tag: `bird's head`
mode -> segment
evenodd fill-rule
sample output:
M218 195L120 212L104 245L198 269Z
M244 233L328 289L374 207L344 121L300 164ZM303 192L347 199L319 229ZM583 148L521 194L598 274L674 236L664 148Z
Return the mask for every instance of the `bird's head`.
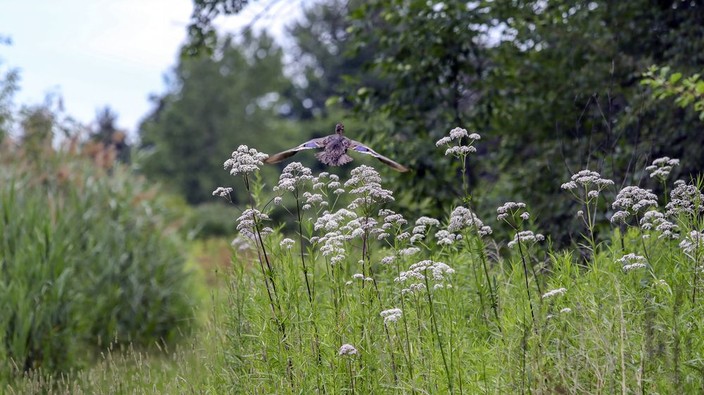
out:
M342 135L344 132L344 126L342 123L338 123L335 128L335 133L339 135Z

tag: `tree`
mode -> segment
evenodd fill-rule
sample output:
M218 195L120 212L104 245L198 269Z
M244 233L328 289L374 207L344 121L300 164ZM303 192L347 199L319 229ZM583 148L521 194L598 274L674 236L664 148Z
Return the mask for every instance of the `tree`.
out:
M378 132L391 142L401 129L410 141L420 139L422 143L403 144L407 155L424 158L433 141L453 125L480 131L490 151L481 154L478 169L483 185L479 190L490 191L482 201L485 213L508 197L526 200L536 211L544 229L561 234L570 215L568 205L556 206L559 184L573 172L586 167L601 170L619 182L633 175L636 165L665 154L682 159L684 174L702 168L702 126L693 116L648 100L648 96L638 87L638 76L654 61L687 72L702 66L704 47L703 7L698 2L660 1L654 7L647 1L578 3L567 1L470 2L448 1L432 5L423 1L375 0L352 13L356 22L354 39L361 44L371 37L382 37L374 63L383 78L397 82L397 88L390 95L375 93L359 98L359 109L371 117L381 112L388 120ZM411 181L416 191L453 182L440 163L416 161L417 173ZM490 161L494 170L481 167L481 161ZM434 195L441 200L456 198L445 194Z
M95 122L97 127L91 130L91 139L102 144L103 148L107 149L114 150L118 160L124 163L128 163L130 156L130 147L127 143L127 135L126 131L118 129L116 124L118 116L109 106L106 106L97 112Z
M198 203L212 199L211 192L218 186L229 184L229 177L222 167L224 161L239 144L256 145L258 149L272 151L279 146L273 140L280 138L277 111L279 93L287 88L288 82L282 75L281 50L266 33L257 37L247 32L239 44L231 36L220 39L213 55L182 59L174 71L167 93L155 99L155 107L140 126L141 148L149 153L142 162L143 171L149 176L160 180L183 194L190 203Z

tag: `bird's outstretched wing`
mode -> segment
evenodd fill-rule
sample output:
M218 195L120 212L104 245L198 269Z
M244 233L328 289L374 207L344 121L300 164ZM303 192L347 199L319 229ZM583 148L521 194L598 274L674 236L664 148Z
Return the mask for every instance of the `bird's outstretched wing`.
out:
M351 144L349 148L357 152L358 152L370 155L383 163L400 172L406 172L410 170L408 168L378 153L369 147L359 142L350 139Z
M269 164L272 164L280 162L294 155L300 151L310 149L319 149L324 147L323 141L325 140L325 137L310 140L296 147L290 149L270 156L262 162Z

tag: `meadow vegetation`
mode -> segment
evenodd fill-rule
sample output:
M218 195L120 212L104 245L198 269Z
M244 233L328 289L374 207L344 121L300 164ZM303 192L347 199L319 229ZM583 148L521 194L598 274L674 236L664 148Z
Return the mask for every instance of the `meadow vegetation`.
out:
M3 148L0 163L0 358L0 383L23 375L66 374L94 363L106 349L131 347L139 350L168 344L190 333L194 323L193 279L187 272L174 214L154 187L125 167L114 162L114 152L97 147L88 155L90 143L80 147L76 144L57 151L44 141L39 144L25 143L20 150Z
M237 218L241 252L234 255L230 305L226 329L224 391L250 393L379 393L392 391L405 393L694 393L704 390L702 310L702 181L691 179L672 182L667 178L678 160L661 157L645 170L651 176L641 184L661 183L667 193L659 197L639 186L618 187L589 168L560 183L566 199L574 200L574 213L585 225L581 241L572 248L556 251L533 224L529 203L508 201L496 210L497 218L479 219L473 211L471 195L458 196L456 205L444 208L445 218L405 218L393 211L394 197L373 168L363 165L353 169L347 179L325 172L316 175L296 161L287 165L269 195L257 173L265 155L241 145L224 165L250 194L250 203ZM467 166L481 137L457 127L435 144L449 157ZM276 210L286 212L296 231L286 235L269 219ZM493 240L494 227L506 227L513 236L508 240ZM606 220L613 226L609 234L597 234L597 224ZM228 199L232 188L219 188L212 193Z

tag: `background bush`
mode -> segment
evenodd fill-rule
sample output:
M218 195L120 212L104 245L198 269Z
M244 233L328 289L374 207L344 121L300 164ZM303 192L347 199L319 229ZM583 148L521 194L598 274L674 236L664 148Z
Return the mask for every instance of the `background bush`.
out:
M85 346L103 346L110 342L130 342L140 346L170 340L191 326L194 306L189 295L189 276L185 270L176 230L168 221L169 211L154 188L119 165L97 166L95 162L73 154L53 152L49 147L31 161L22 153L11 154L4 152L0 164L0 329L0 360L2 372L40 368L52 371L66 371L87 358Z

